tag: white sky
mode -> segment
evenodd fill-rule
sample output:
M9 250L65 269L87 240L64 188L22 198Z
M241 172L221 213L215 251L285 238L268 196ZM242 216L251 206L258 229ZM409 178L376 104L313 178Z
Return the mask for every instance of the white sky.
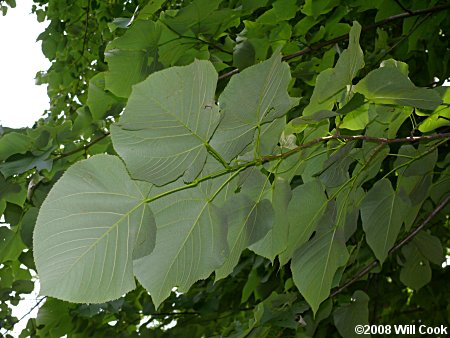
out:
M36 86L34 80L36 72L49 69L50 62L42 55L40 43L36 43L36 37L45 29L46 24L37 22L35 15L31 14L32 0L19 0L15 9L9 9L6 16L0 16L0 125L17 128L24 127L31 127L35 121L39 119L44 112L50 106L46 91L46 86Z
M46 91L46 86L36 86L34 80L36 72L48 69L50 65L49 61L42 55L40 43L36 43L36 37L45 29L46 24L37 22L35 15L31 13L32 0L18 0L16 8L8 10L7 16L0 16L0 125L14 128L31 127L41 116L49 106L49 102ZM13 315L20 318L24 315L36 304L38 296L36 289L32 294L26 296L13 311ZM14 331L7 333L17 337L26 324L30 316L36 317L37 308L19 323ZM0 336L5 333L5 329L0 329Z

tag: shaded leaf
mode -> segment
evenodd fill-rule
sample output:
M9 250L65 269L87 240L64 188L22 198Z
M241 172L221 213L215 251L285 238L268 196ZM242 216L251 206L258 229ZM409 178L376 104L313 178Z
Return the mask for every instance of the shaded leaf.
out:
M431 269L428 260L423 257L417 247L413 243L403 247L401 251L406 260L400 272L400 281L405 285L414 290L418 290L427 284L431 281Z
M31 150L33 142L31 138L26 135L15 132L12 132L4 134L0 137L0 161L6 160L10 156L16 154L23 154L29 150Z
M262 174L258 168L252 168L240 174L247 177L240 188L239 194L227 196L226 204L222 208L222 212L227 215L228 228L228 232L227 236L229 248L229 255L224 263L220 268L216 270L216 280L224 278L231 273L238 262L242 251L254 243L263 238L272 227L274 220L274 211L271 203L266 197L267 192L270 188L270 182L269 177Z
M358 325L369 325L369 311L368 306L369 302L369 298L367 294L360 290L356 290L353 294L351 298L351 302L340 306L334 311L333 316L334 322L338 330L342 337L370 337L370 335L358 334L355 331L355 327Z
M344 241L343 232L337 229L331 229L316 234L312 239L297 250L291 262L291 268L295 285L299 290L311 307L314 313L316 313L321 303L329 296L333 278L338 268L345 265L348 259L349 255Z
M421 254L421 255L434 264L439 265L443 264L444 258L444 251L440 240L438 237L431 235L427 232L421 231L413 238L412 242L417 248Z
M393 189L389 180L385 178L375 183L366 195L361 205L361 215L363 228L366 234L366 240L380 262L383 263L387 256L389 251L393 246L397 238L404 219L408 212L408 207Z
M289 228L287 246L286 250L280 255L280 261L283 266L293 255L295 250L308 241L308 240L320 222L326 210L328 204L328 200L325 194L323 185L317 179L301 185L292 191L292 198L289 203L287 211L287 215L289 223Z
M268 258L273 262L276 256L282 252L287 248L289 227L288 212L288 207L292 194L289 183L284 179L282 177L276 176L272 186L272 203L271 207L273 207L273 220L271 228L263 238L249 247L250 250L261 256Z

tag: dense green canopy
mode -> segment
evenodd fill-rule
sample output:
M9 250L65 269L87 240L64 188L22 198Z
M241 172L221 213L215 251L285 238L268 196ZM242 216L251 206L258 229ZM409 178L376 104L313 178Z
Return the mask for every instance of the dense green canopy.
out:
M12 307L33 290L39 279L41 294L37 318L30 319L20 337L355 337L355 325L404 324L449 325L450 269L445 263L450 249L450 155L450 90L444 83L450 77L449 2L441 0L191 0L139 0L117 1L83 0L35 0L32 10L40 22L48 20L49 26L37 37L52 67L37 74L37 83L48 85L50 108L32 128L16 129L0 126L0 331L9 338L19 319L12 316ZM2 13L14 10L15 1L0 0Z

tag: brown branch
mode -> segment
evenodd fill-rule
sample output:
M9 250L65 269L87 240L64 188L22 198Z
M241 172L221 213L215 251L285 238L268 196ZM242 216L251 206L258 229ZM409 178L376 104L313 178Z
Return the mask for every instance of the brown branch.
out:
M412 240L446 205L450 202L450 194L448 194L427 217L424 221L411 232L403 239L396 244L389 252L389 255L397 251ZM334 297L368 273L375 267L379 264L377 260L374 260L361 270L348 281L337 289L329 296L330 298Z
M109 136L109 132L86 144L81 147L77 148L66 153L61 154L54 158L52 159L55 161L69 156L81 151L85 151L92 146L102 140L108 136Z
M437 12L450 9L450 4L441 5L429 8L412 11L408 10L402 13L395 15L389 17L383 20L367 26L363 27L362 30L363 32L371 30L378 27L386 25L394 21L405 19L410 17L417 16L425 14ZM292 59L312 52L320 49L327 46L332 45L339 42L349 40L349 34L345 34L335 38L319 43L314 44L303 49L295 53L287 55L282 58L283 61L287 61ZM219 80L227 78L239 72L239 69L236 68L228 72L219 76Z
M281 154L275 155L271 155L262 157L262 164L276 159L285 158L306 148L308 148L316 144L332 140L342 140L347 141L362 140L370 142L381 143L383 144L409 142L428 141L438 139L450 139L450 133L441 133L443 134L438 134L418 136L413 136L401 138L385 138L375 137L363 135L334 135L318 138L306 143L302 144L295 148L287 152Z

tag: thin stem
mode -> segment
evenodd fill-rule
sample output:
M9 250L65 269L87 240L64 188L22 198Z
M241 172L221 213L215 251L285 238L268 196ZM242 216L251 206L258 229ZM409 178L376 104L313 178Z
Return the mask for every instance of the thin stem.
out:
M413 11L407 10L403 13L391 16L383 20L367 26L363 27L361 31L368 31L388 24L395 21L404 19L415 16L438 12L450 9L450 4L445 4L437 6ZM287 55L283 56L282 60L287 61L312 52L320 49L327 46L333 45L339 42L345 41L349 39L349 34L345 34L335 38L319 43L314 44L303 49L297 52ZM239 69L236 68L232 70L219 76L219 80L231 77L235 74L239 73Z
M364 135L332 135L319 138L313 140L309 142L302 144L295 148L287 152L281 154L265 156L261 158L262 163L268 162L278 158L286 158L297 152L301 151L303 149L308 148L316 144L332 140L341 140L345 141L364 140L369 142L382 143L388 144L391 143L417 142L418 141L441 139L450 139L450 133L444 133L440 134L417 136L413 136L401 138L389 138L375 137Z
M47 297L48 296L44 296L26 313L19 319L15 322L10 325L13 325L8 328L5 333L7 333L13 329L16 324L17 324L30 314L33 310L41 304Z
M61 154L54 158L52 159L55 161L72 155L78 153L76 152L85 151L92 146L105 138L110 134L108 131L107 133L92 141L83 146L73 150L66 153Z

